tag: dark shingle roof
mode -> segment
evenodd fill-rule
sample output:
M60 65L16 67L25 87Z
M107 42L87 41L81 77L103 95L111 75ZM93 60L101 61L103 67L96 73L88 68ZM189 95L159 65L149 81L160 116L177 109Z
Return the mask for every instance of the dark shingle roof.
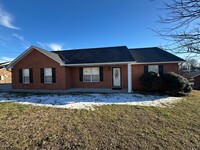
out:
M135 61L130 52L126 46L120 46L118 47L111 47L97 48L85 49L73 50L55 51L51 51L54 53L59 55L62 60L65 64L72 64L91 63L98 63L117 62L122 62Z
M126 46L110 47L97 48L81 49L70 50L54 51L49 51L39 48L35 46L32 46L19 56L13 61L11 63L8 67L12 67L21 59L31 50L35 49L41 52L56 61L61 64L72 65L84 64L89 63L114 63L121 62L119 63L131 62L141 63L162 62L183 62L184 60L172 54L157 47L147 48L128 49Z
M161 48L156 47L152 47L150 48L142 48L130 49L129 48L130 52L136 61L136 62L140 63L153 62L161 62L178 61L184 61L184 60L166 51L161 49Z

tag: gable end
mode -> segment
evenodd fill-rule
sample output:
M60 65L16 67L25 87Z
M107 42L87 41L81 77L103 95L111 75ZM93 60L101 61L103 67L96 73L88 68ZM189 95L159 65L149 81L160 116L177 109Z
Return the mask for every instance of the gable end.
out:
M34 50L36 50L48 57L61 65L63 64L62 60L60 58L57 54L44 50L41 49L34 46L32 46L30 47L20 55L14 60L12 61L8 67L9 68L13 68L14 66L15 65L21 60L29 54Z

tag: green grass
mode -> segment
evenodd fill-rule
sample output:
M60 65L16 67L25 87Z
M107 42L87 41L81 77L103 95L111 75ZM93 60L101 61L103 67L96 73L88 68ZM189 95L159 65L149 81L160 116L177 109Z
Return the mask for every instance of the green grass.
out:
M184 97L185 99L171 107L159 108L161 107L152 107L116 105L95 107L95 111L62 109L42 107L38 107L29 105L24 105L8 103L0 103L0 149L166 149L200 149L200 92L194 91L188 97Z

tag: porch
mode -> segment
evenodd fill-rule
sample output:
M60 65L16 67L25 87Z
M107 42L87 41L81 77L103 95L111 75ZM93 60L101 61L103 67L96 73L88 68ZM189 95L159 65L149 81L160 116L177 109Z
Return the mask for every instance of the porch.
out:
M33 93L128 93L128 89L124 88L120 90L113 89L109 88L72 88L64 90L44 90L28 89L13 89L12 90L11 85L4 85L0 84L0 91L3 92L19 92L24 93L22 92Z

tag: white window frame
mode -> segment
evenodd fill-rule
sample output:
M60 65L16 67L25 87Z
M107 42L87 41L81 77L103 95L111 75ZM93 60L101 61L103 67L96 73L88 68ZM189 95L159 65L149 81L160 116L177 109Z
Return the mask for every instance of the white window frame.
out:
M148 72L152 72L159 73L159 66L157 65L148 65Z
M0 75L0 81L4 80L3 77L3 75Z
M53 71L52 70L54 69L50 68L44 68L44 83L47 84L52 84L53 82ZM51 69L51 76L49 75L45 75L47 74L46 70L49 69L47 70ZM45 79L48 77L51 77L51 82L49 82Z
M22 69L22 83L25 84L30 84L30 69ZM29 75L25 75L25 71L29 72L27 74ZM28 78L28 81L25 80L25 78Z
M83 68L83 82L100 82L100 67L86 67L88 68ZM93 75L98 75L99 76L99 80L97 81L98 80L93 80L92 76L93 78ZM90 80L88 81L89 80L86 81L84 77L85 75L89 75L90 76ZM90 74L86 74L84 73L86 69L90 70L90 72L89 70ZM98 69L98 73L94 73L96 72L93 70Z

